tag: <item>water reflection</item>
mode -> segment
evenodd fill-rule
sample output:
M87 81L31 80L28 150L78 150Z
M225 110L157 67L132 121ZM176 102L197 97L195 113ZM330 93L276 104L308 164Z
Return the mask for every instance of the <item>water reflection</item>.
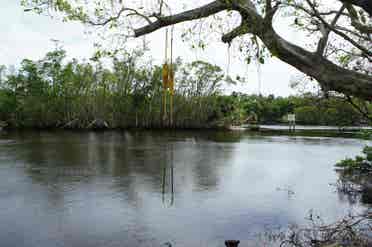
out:
M332 166L339 160L359 153L364 143L350 139L289 137L285 136L253 136L240 132L172 132L104 132L100 133L50 132L26 132L5 134L0 137L0 238L3 246L50 247L59 243L63 246L160 246L167 241L176 246L223 246L225 239L240 239L243 244L254 240L254 236L263 229L295 223L301 224L310 208L319 211L330 221L346 214L350 209L361 210L365 208L360 202L341 200L329 184L338 180ZM294 192L289 197L289 189Z
M337 171L339 178L336 184L337 191L341 200L347 200L351 204L361 203L367 205L372 206L372 182L370 174L361 174L357 172L352 173L352 172L341 170Z
M174 149L173 145L170 145L169 149L170 157L165 159L163 171L162 190L162 200L164 205L169 207L173 206L174 202L174 164L173 166L174 158Z

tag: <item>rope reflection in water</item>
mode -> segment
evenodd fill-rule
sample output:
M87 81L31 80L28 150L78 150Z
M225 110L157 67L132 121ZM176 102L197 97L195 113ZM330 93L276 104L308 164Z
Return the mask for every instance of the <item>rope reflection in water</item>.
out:
M166 156L163 168L162 185L162 201L164 205L168 207L172 207L174 204L174 167L173 163L174 159L174 155L173 144L171 144L170 148L167 148ZM168 196L169 194L170 192L170 197Z

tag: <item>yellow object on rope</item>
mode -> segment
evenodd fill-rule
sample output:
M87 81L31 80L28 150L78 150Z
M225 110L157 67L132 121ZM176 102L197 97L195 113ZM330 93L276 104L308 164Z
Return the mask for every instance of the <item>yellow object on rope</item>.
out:
M169 68L167 63L166 63L164 64L163 65L162 73L163 83L163 87L166 91L167 88L169 88L169 77L170 79L169 72Z

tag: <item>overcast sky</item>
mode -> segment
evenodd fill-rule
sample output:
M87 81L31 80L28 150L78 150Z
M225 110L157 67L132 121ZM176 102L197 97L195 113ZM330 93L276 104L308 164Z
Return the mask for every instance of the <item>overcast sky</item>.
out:
M2 6L0 13L1 24L0 37L0 64L8 65L19 64L22 59L27 58L36 60L42 58L46 53L54 48L54 44L50 39L55 39L60 40L68 54L69 57L75 57L81 59L90 57L93 52L93 38L85 33L86 29L80 23L64 23L59 20L44 16L40 16L30 12L23 12L19 0L2 0ZM261 93L266 95L271 94L285 96L296 93L289 86L290 79L299 73L294 68L276 59L272 59L261 66ZM181 41L176 38L175 43L176 49L175 56L179 56L187 61L191 61L195 59L201 59L220 66L227 71L228 52L225 44L218 42L209 45L205 51L195 51L189 49L190 45ZM226 92L237 91L248 93L257 93L259 88L257 68L254 64L248 66L241 62L237 59L231 58L231 62L229 72L232 76L237 73L248 78L248 82L243 85L235 86L229 86ZM151 55L159 64L164 55L163 47L164 39L163 31L159 31L150 35L145 39L150 40ZM286 35L290 40L294 40L298 39L296 33L290 32L284 27L279 27L278 32ZM175 31L175 36L181 32L181 29L177 27Z

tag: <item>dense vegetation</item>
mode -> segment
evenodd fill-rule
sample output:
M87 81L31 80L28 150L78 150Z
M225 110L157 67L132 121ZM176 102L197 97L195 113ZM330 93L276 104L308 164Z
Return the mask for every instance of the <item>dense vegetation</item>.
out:
M85 128L95 121L104 121L110 128L122 128L135 127L154 128L163 126L162 111L162 94L161 67L142 60L139 52L112 58L104 63L96 59L83 62L74 59L66 61L66 52L60 48L46 54L43 59L36 61L24 59L17 69L1 67L0 72L0 119L15 127L36 127L40 128L55 127ZM220 67L201 61L186 63L176 60L176 89L174 97L174 126L186 128L223 126L248 122L270 123L282 123L288 113L296 113L298 123L303 124L328 125L344 126L364 123L363 116L343 98L334 96L326 98L311 94L304 94L300 96L281 97L240 94L223 95L221 89L222 83L239 83L224 75ZM365 107L371 108L371 104Z
M66 55L64 51L59 49L49 53L40 61L23 60L19 69L2 76L0 96L0 119L7 122L12 126L25 127L44 127L66 126L76 128L85 128L93 121L98 119L106 121L111 128L138 127L160 127L162 122L161 111L162 92L161 67L144 64L140 61L141 54L134 54L112 59L112 66L104 66L102 62L94 61L80 63L76 60L64 62ZM201 61L197 61L190 64L183 64L179 61L177 65L178 69L177 92L175 96L175 127L198 127L219 118L218 114L213 118L212 111L216 108L217 100L211 100L216 98L223 77L223 73L220 68Z
M348 158L341 161L336 164L337 167L342 169L346 171L357 171L363 173L367 173L367 174L372 172L372 147L368 146L366 146L363 150L363 152L364 156L356 156L355 159Z

